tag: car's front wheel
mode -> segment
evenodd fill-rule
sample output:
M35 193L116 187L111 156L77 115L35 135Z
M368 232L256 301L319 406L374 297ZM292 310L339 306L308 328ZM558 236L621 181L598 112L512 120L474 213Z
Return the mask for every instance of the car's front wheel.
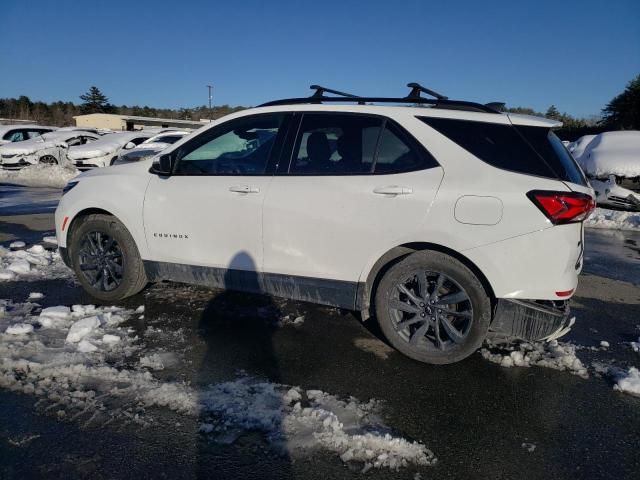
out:
M471 270L455 258L439 252L429 251L419 251L406 257L388 270L381 280L376 291L375 304L376 316L383 332L390 343L403 354L422 362L437 364L454 363L467 357L480 347L487 334L491 316L491 302L481 283Z
M78 225L74 225L71 234L69 250L69 257L78 280L86 291L92 296L104 301L113 301L122 299L135 294L142 290L147 283L147 279L142 261L135 242L123 224L114 217L108 215L94 214L81 218Z

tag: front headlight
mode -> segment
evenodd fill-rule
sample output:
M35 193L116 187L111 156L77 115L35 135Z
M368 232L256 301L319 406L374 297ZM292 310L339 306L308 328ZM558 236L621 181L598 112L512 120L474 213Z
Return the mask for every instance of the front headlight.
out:
M73 188L80 182L78 181L69 181L63 188L63 195L70 191Z

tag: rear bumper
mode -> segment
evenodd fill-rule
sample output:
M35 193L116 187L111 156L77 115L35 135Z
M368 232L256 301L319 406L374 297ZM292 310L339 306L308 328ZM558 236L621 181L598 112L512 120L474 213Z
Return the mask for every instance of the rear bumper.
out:
M493 320L489 329L491 337L499 339L518 339L530 341L549 340L557 338L568 332L572 322L570 318L570 310L568 301L551 301L545 302L526 300L504 299L498 299Z

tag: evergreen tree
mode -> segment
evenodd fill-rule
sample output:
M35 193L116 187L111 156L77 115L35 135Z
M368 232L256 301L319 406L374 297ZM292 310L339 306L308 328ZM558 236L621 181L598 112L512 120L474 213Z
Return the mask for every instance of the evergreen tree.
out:
M610 129L619 129L640 130L640 74L630 81L623 92L612 99L602 111L603 115L603 125Z
M88 92L80 96L80 98L83 102L81 108L84 113L108 113L113 110L113 106L108 102L108 98L95 86L91 86Z
M545 114L545 117L556 120L560 120L561 119L561 115L560 113L555 105L551 105L547 110Z

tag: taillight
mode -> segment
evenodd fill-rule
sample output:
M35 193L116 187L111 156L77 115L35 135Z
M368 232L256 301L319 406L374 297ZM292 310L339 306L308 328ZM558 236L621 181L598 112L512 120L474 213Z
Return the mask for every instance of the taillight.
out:
M583 193L573 192L564 192L536 190L526 193L529 198L545 215L554 224L560 224L584 221L594 209L596 205L594 199L589 195Z

